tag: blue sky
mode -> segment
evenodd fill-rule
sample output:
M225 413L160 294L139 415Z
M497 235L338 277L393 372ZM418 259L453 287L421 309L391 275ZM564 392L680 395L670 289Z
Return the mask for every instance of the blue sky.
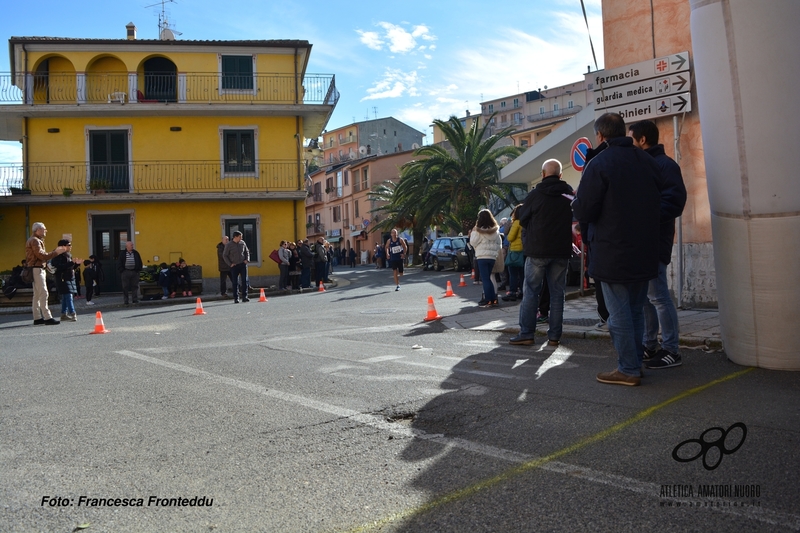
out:
M327 128L332 129L369 118L392 116L427 134L426 143L432 142L431 120L480 112L480 102L546 86L551 87L582 80L588 64L594 66L580 0L530 0L506 5L477 0L406 0L402 2L326 2L259 0L181 0L165 4L169 22L186 40L287 39L308 40L313 46L307 73L334 74L341 98ZM134 22L140 39L157 38L160 0L111 1L107 0L39 0L33 4L3 0L0 6L0 35L7 45L0 57L0 73L10 72L7 41L11 36L34 36L125 39L125 24ZM585 0L590 29L600 69L603 55L600 0ZM21 161L19 143L0 143L0 161Z

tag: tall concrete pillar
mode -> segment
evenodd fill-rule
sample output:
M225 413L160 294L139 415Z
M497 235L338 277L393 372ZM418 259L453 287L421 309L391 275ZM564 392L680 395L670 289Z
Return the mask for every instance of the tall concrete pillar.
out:
M691 29L696 85L708 183L722 339L728 358L739 364L773 369L800 370L800 103L796 97L800 82L800 34L796 27L800 17L800 0L691 0Z

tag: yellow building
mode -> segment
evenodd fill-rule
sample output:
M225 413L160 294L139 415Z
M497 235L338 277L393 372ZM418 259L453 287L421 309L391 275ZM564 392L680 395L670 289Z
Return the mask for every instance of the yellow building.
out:
M325 127L338 99L334 76L306 74L312 45L303 40L205 41L137 40L135 27L129 23L126 40L23 37L9 39L12 73L0 75L7 90L0 92L0 140L21 140L23 163L0 167L0 184L12 187L10 195L0 196L0 269L10 268L23 257L24 243L33 222L42 221L49 227L48 248L65 235L73 240L73 255L82 258L94 253L105 265L107 291L119 286L113 262L127 239L132 241L146 264L173 263L179 256L202 267L207 291L218 286L216 246L224 235L241 230L252 254L250 273L254 285L269 281L262 278L279 274L276 264L267 257L282 239L295 239L305 235L304 139L316 139Z

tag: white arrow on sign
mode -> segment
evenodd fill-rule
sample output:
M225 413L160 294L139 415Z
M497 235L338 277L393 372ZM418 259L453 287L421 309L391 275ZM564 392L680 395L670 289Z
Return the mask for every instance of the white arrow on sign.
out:
M689 55L688 51L612 69L593 72L585 74L585 80L588 84L592 84L595 92L600 91L602 85L604 92L610 88L639 81L689 70Z
M650 79L608 89L603 92L594 92L595 109L606 109L612 107L617 107L621 105L651 99L657 96L666 96L680 93L688 89L687 85L691 84L691 76L688 72Z
M677 114L691 111L691 93L686 92L680 94L653 99L620 106L611 107L597 111L595 116L599 116L605 113L615 113L622 116L627 124L639 121Z

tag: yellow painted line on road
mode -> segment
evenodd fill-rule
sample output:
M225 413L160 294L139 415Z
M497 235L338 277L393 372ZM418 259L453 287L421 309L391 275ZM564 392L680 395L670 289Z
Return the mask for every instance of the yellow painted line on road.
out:
M601 441L635 423L642 421L661 409L714 386L739 377L756 369L752 367L728 375L705 384L685 391L665 401L641 411L630 418L542 458L537 458L514 467L498 475L478 482L469 486L441 496L422 505L392 514L379 520L353 528L348 533L360 533L384 526L390 523L421 515L438 507L464 499L535 468L539 467L590 445Z

